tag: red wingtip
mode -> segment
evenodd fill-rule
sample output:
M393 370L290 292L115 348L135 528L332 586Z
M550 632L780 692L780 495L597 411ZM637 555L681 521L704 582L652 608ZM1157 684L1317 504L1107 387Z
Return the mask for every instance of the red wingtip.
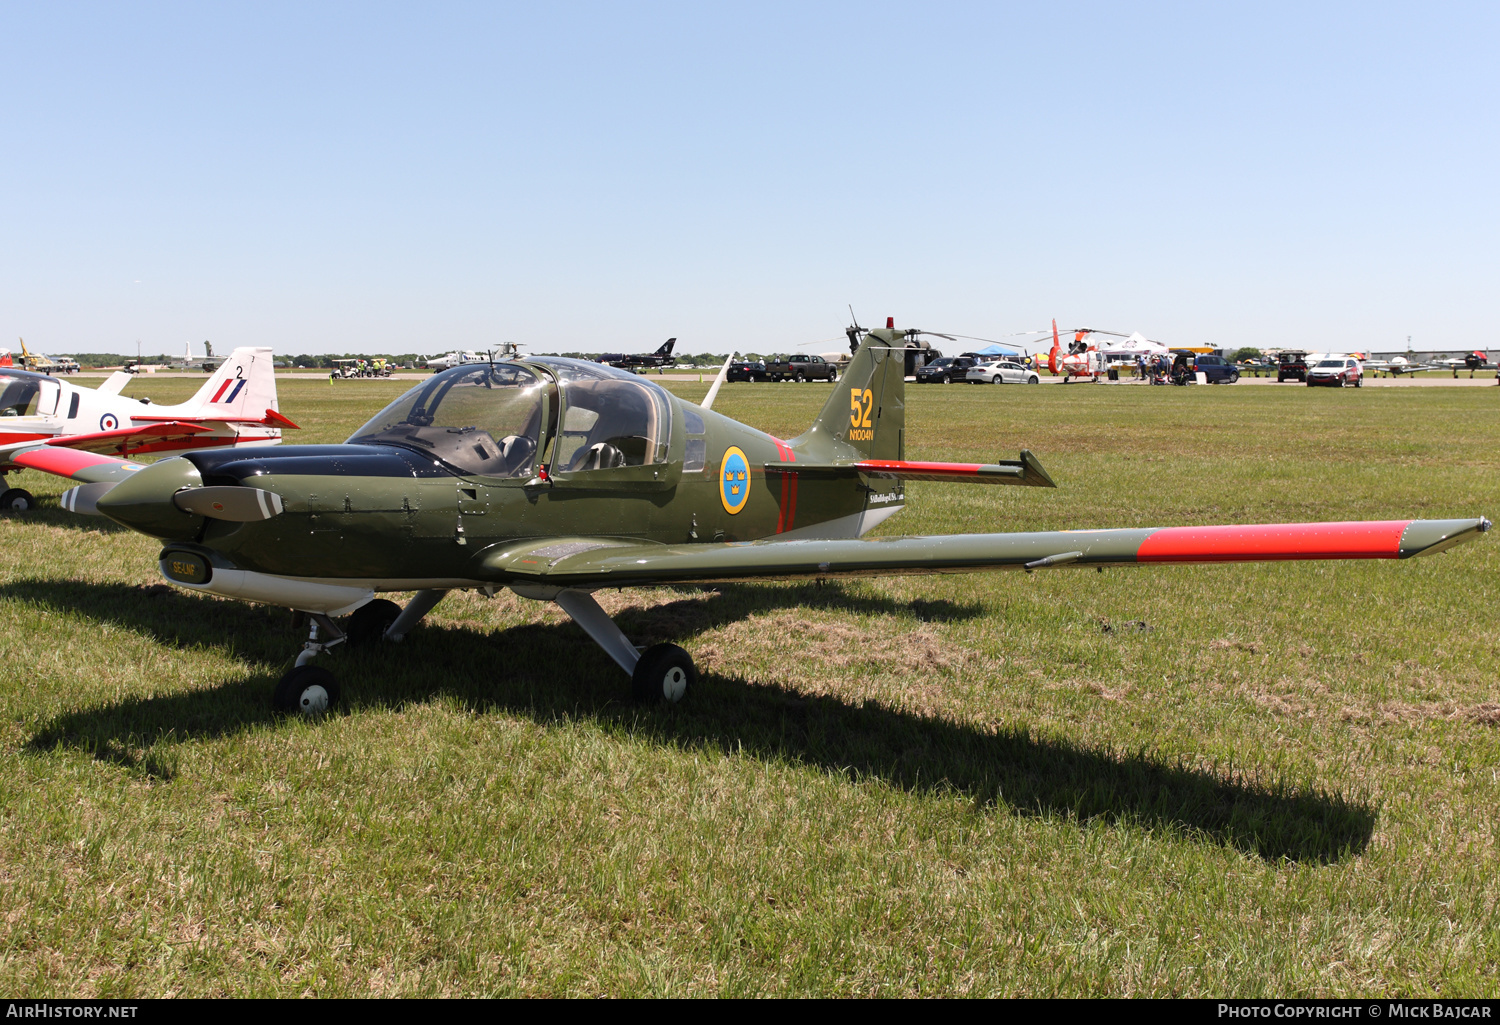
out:
M275 410L271 409L267 409L262 423L266 425L275 425L290 429L301 429L295 423Z

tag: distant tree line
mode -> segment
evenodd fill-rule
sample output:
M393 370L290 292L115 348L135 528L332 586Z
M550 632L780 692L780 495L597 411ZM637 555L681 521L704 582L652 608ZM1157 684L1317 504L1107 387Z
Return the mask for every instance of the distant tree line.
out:
M399 354L344 353L334 354L275 356L276 361L289 366L331 370L334 360L385 359L398 366L412 365L419 366L430 358L436 358L446 353L425 354L411 353ZM126 362L138 360L136 356L113 353L70 353L69 355L85 368L120 366ZM696 355L680 354L676 356L676 364L716 369L724 363L728 353L701 353ZM141 364L162 366L183 361L181 354L156 354L139 357ZM591 361L596 359L603 353L595 352L565 352L552 354ZM753 361L765 359L761 353L739 353L740 358ZM202 353L197 353L193 359L202 360ZM221 352L216 354L216 358L228 354Z

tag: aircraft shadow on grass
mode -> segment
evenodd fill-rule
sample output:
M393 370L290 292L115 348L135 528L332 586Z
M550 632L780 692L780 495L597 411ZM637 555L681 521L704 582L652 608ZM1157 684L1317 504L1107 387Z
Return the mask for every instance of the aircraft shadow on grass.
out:
M1142 753L1131 755L1031 735L1024 729L993 732L870 703L804 695L775 682L707 672L687 704L669 708L643 708L629 702L625 676L571 623L525 625L493 633L427 624L400 645L326 655L319 660L343 680L349 715L364 707L399 708L445 694L476 710L527 716L540 723L586 720L612 724L634 736L677 746L717 746L836 775L878 779L913 794L961 793L979 809L1001 806L1018 815L1173 830L1271 861L1329 863L1364 851L1377 821L1374 808L1342 796L1235 778ZM27 744L35 752L69 746L154 776L173 775L160 745L225 736L277 719L268 706L279 668L207 690L122 701L66 713L43 726ZM164 585L145 587L19 580L0 586L0 599L18 599L120 625L176 647L228 647L245 659L281 666L298 644L285 611L190 597ZM620 614L622 625L631 635L681 639L756 612L824 606L870 613L911 613L911 604L811 587L736 589ZM931 601L919 613L925 618L973 618L980 608Z
M136 533L128 528L101 516L84 516L67 511L57 504L58 495L37 495L42 504L24 512L0 514L0 520L9 520L19 524L43 526L71 530L79 533L126 534Z

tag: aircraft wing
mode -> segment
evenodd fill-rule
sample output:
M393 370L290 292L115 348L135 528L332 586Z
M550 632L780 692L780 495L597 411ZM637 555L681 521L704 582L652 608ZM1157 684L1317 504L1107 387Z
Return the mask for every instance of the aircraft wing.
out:
M604 537L540 538L500 545L484 554L480 562L485 577L499 581L567 588L586 588L881 575L924 574L1079 566L1331 559L1398 559L1433 553L1473 539L1491 527L1487 518L1455 520L1379 521L1125 529L885 538L872 540L808 540L670 545L648 544Z
M43 443L11 451L3 456L4 462L76 480L87 484L119 482L135 472L145 468L147 464L132 462L122 458Z
M262 417L247 416L243 417L225 416L218 415L209 417L132 415L132 421L147 423L199 424L210 425L210 429L235 424L300 429L294 422L274 409L266 409Z
M112 430L61 436L48 440L47 445L105 454L146 453L182 447L180 443L196 436L225 430L234 425L244 425L298 428L296 424L274 410L267 409L263 417L175 417L133 416L136 426ZM225 443L233 442L233 437L225 435Z
M116 454L133 449L137 451L168 442L178 442L196 435L213 432L213 427L191 422L168 421L141 426L81 434L59 436L46 442L48 446L105 454Z

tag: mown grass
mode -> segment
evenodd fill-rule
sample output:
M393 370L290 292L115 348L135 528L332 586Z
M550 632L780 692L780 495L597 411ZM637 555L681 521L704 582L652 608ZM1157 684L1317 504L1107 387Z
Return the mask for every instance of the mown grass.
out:
M348 706L320 723L272 718L266 698L300 643L285 612L187 595L156 580L152 541L46 507L0 521L0 666L0 991L19 994L1347 994L1495 995L1500 706L1494 623L1497 557L1490 539L1411 563L1181 567L601 594L633 638L682 642L704 669L703 686L684 707L645 711L626 702L624 677L556 610L512 597L450 596L405 645L376 655L330 655ZM1063 486L1055 491L912 484L909 508L881 533L1495 514L1499 431L1489 391L1154 388L911 388L907 441L913 458L983 459L1032 447ZM403 387L402 382L286 382L281 391L303 441L337 441ZM822 386L728 386L718 408L784 437L799 432L822 404ZM131 386L166 401L197 382L159 380ZM64 486L30 473L19 483L51 496Z

